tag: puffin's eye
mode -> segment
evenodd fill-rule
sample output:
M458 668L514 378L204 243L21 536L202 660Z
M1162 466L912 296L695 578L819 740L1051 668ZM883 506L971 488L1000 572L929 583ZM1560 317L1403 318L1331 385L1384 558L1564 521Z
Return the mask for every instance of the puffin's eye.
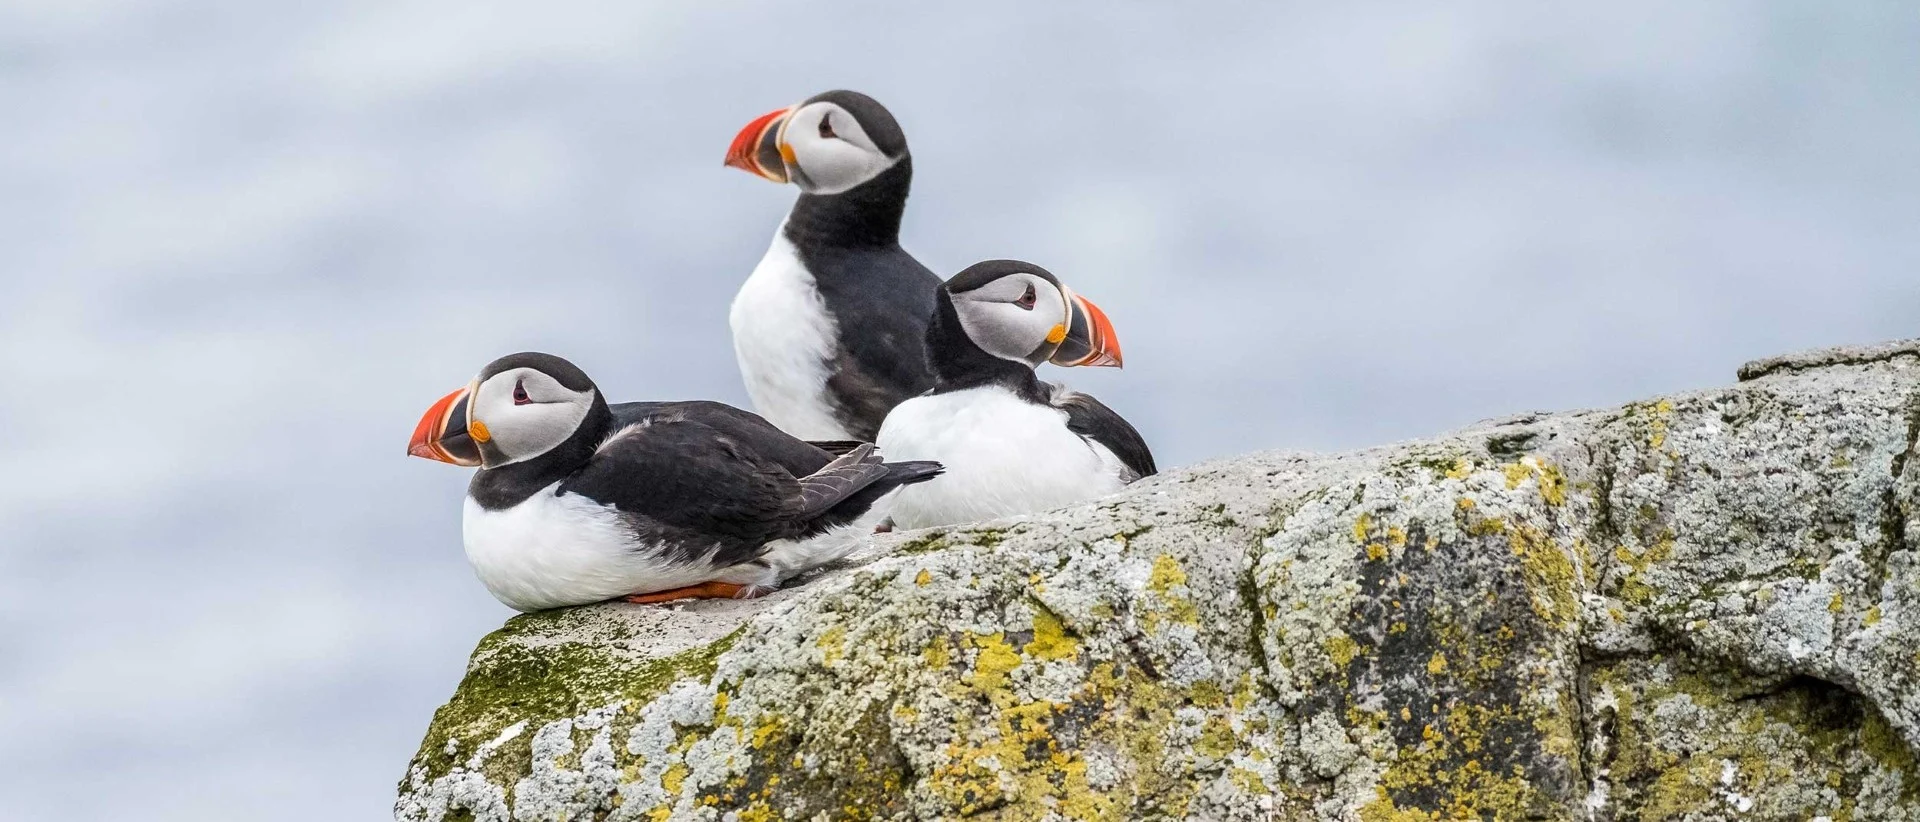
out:
M818 128L818 136L823 139L828 139L838 137L830 122L830 113L822 116Z
M522 382L517 381L513 393L513 398L515 405L523 405L530 404L532 401L526 391Z
M1030 283L1021 297L1013 303L1015 305L1025 310L1031 311L1036 305L1037 295L1034 287Z

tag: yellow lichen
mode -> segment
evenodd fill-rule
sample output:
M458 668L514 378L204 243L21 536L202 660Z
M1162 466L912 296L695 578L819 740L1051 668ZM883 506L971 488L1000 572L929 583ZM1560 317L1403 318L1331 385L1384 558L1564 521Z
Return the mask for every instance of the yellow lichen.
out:
M1087 763L1079 751L1061 746L1065 737L1053 727L1069 704L1043 701L1001 704L984 725L963 724L922 784L961 816L989 813L1002 820L1123 820L1135 808L1125 797L1154 797L1152 808L1179 817L1190 791L1153 775L1169 755L1160 741L1177 697L1138 675L1118 676L1112 663L1101 663L1088 672L1086 683L1073 697L1073 704L1093 707L1093 715L1071 721L1093 723L1090 729L1102 737L1122 740L1119 753L1133 765L1123 769L1126 786L1119 790L1093 788L1086 777ZM1234 749L1233 738L1208 728L1194 747L1211 747L1225 757Z
M1518 764L1509 772L1493 772L1481 758L1489 734L1505 734L1505 729L1518 717L1511 706L1494 707L1462 704L1447 710L1437 723L1424 726L1421 744L1400 747L1376 788L1376 798L1360 809L1360 819L1370 821L1482 819L1497 822L1535 818L1538 795ZM1400 807L1393 797L1425 797L1419 804L1433 804L1424 808Z
M1644 582L1642 577L1653 564L1671 559L1676 542L1670 532L1664 532L1655 543L1638 554L1633 553L1624 545L1615 549L1614 558L1631 569L1620 587L1620 596L1631 602L1644 605L1650 602L1654 592L1652 587Z
M1517 526L1509 532L1509 543L1513 554L1521 559L1523 573L1536 615L1556 627L1567 627L1578 618L1578 601L1575 569L1572 560L1564 550L1542 531L1528 526Z
M1436 651L1430 658L1426 666L1427 670L1430 675L1438 676L1447 670L1447 660L1444 653Z
M968 641L978 650L973 671L968 683L977 690L984 692L998 691L1006 686L1010 673L1020 664L1021 658L1006 641L1003 632L984 636L968 634Z
M1350 637L1343 633L1337 633L1333 636L1328 638L1323 644L1325 651L1337 666L1344 669L1360 654L1360 646Z
M1539 482L1542 498L1551 506L1559 506L1565 504L1567 491L1567 480L1564 473L1556 466L1550 463L1539 462Z
M915 584L919 586L927 586L931 581L931 574L929 569L921 569L916 576L914 580Z
M1148 588L1159 595L1169 606L1165 610L1150 608L1143 616L1144 627L1151 633L1157 633L1164 621L1170 619L1176 623L1186 625L1198 625L1198 610L1191 600L1178 594L1175 589L1184 589L1189 581L1186 572L1171 555L1161 554L1155 558L1148 580Z
M1663 448L1666 444L1671 417L1674 411L1674 407L1670 400L1660 399L1651 406L1651 413L1649 423L1649 446L1657 450Z
M689 771L688 767L683 763L676 762L672 765L662 774L661 781L662 786L670 795L679 795Z
M936 669L945 669L951 664L951 650L946 636L942 635L934 638L923 652L923 656L929 667Z
M1048 609L1036 609L1033 619L1034 638L1021 649L1029 656L1044 660L1063 660L1075 657L1079 647L1078 641L1066 633L1065 627L1059 618Z
M1262 778L1256 772L1240 767L1229 768L1228 776L1235 786L1247 793L1258 796L1270 794L1272 791Z
M846 628L841 625L835 625L822 633L816 644L822 650L822 661L825 666L832 667L845 656L845 646Z
M1188 576L1175 559L1166 553L1155 557L1148 583L1150 589L1158 593L1167 593L1173 586L1186 586Z
M784 730L783 723L776 718L763 722L754 729L750 742L751 746L756 749L765 747L768 742Z

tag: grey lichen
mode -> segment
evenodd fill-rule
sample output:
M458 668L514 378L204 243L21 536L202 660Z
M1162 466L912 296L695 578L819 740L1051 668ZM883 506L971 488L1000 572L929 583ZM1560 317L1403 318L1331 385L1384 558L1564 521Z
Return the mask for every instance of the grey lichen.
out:
M1662 398L1611 412L1524 416L1423 443L1338 456L1260 455L1168 473L1085 508L959 529L884 537L847 567L763 600L658 608L612 605L518 618L480 644L463 684L436 717L401 786L400 819L935 819L977 814L1001 819L1658 820L1920 820L1920 554L1905 536L1920 531L1920 459L1911 459L1920 379L1910 343L1770 365L1736 388Z

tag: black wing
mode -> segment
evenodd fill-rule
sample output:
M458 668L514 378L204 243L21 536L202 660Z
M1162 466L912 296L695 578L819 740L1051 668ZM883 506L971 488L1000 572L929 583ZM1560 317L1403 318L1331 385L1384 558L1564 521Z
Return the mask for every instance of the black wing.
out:
M716 565L728 565L756 558L767 541L791 537L806 531L805 500L799 480L780 465L727 434L699 422L658 417L623 429L600 447L586 467L561 486L561 493L578 493L614 507L628 516L641 537L676 548L691 560L717 550L709 561Z
M836 456L851 450L860 443L809 443L788 435L758 415L723 403L708 401L668 401L664 402L632 402L612 405L615 431L642 421L688 421L702 424L730 437L756 454L774 461L795 477L805 476L819 470Z
M673 546L690 559L718 550L708 561L718 566L754 559L768 541L808 536L859 517L885 490L933 478L940 471L937 463L882 463L871 445L863 445L799 477L748 443L704 423L660 413L623 428L599 448L586 467L560 487L561 493L580 493L628 514L642 538Z
M1069 429L1081 436L1104 446L1116 455L1134 476L1124 478L1129 482L1156 473L1157 469L1150 449L1135 428L1118 414L1090 395L1071 391L1059 386L1051 386L1051 404L1067 412Z
M898 246L874 250L823 249L810 252L807 265L819 273L815 283L841 332L827 385L843 423L854 437L872 441L887 413L900 402L924 392L934 384L926 360L926 328L934 307L934 296L941 280Z

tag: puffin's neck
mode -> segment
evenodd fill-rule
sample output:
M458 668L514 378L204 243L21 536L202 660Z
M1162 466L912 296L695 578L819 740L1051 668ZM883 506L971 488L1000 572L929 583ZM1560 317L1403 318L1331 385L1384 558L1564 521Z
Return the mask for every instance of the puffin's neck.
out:
M929 367L935 378L934 394L945 393L983 386L998 385L1030 399L1044 400L1046 393L1031 367L990 354L983 350L965 333L949 294L943 289L936 292L936 307L926 335L926 346Z
M584 467L610 432L613 422L611 411L597 392L593 404L586 418L567 440L537 457L496 468L482 469L475 474L469 485L469 497L489 511L510 508L526 500L542 489L566 479Z
M830 195L801 193L788 217L783 231L798 248L860 248L898 246L901 221L911 184L912 162L909 154L872 179L844 192Z

